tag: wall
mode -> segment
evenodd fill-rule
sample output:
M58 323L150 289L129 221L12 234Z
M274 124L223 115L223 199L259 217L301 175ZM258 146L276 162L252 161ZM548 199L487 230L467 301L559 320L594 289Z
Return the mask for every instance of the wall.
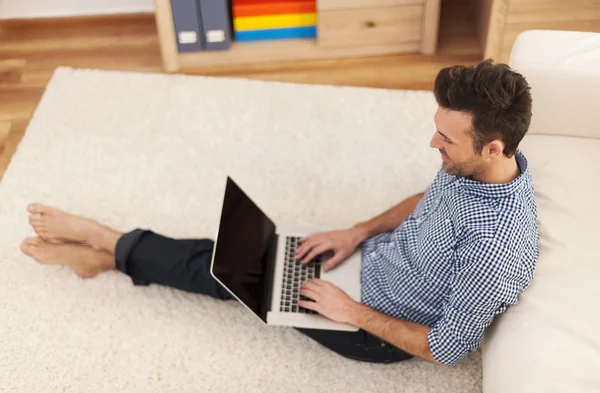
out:
M49 17L69 16L88 15L122 13L148 12L153 12L154 8L154 0L0 0L0 19L28 18Z

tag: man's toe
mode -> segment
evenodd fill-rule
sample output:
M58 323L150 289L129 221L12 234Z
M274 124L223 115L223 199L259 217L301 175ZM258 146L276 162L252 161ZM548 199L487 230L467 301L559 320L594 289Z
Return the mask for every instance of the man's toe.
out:
M28 240L29 239L25 239L21 244L20 248L23 253L29 256L32 256L32 250L34 246L35 248L35 244L31 244Z
M28 212L32 213L33 214L40 214L49 212L50 208L40 203L30 203L27 208Z

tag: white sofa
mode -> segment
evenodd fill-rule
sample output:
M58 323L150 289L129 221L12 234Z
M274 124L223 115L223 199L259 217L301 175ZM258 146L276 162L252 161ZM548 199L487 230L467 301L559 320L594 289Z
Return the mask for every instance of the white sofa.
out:
M600 33L534 30L522 33L514 45L509 63L511 67L524 75L532 87L533 113L531 128L521 147L529 161L534 179L540 226L540 257L532 285L521 295L519 303L497 318L486 334L482 347L484 393L505 393L600 392L600 219Z

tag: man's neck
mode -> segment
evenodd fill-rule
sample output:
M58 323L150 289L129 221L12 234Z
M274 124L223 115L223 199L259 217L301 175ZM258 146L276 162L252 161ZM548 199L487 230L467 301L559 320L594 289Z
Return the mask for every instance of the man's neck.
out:
M515 179L520 175L520 170L516 160L516 156L514 155L510 158L502 158L497 162L492 165L485 171L473 178L473 180L485 183L494 184L505 184L509 183Z

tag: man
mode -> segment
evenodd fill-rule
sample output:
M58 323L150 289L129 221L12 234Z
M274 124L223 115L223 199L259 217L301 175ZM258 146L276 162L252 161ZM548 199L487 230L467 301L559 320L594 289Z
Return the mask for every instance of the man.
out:
M298 329L335 352L353 359L385 363L403 360L416 356L433 362L454 366L480 345L484 331L498 314L517 302L518 295L528 287L533 277L538 256L538 225L532 178L525 158L517 148L530 124L532 105L529 86L523 77L506 66L486 61L473 67L457 66L441 69L435 80L434 95L439 105L433 121L437 127L429 146L439 150L443 163L433 182L424 193L411 197L373 219L344 230L313 234L303 239L296 255L304 264L318 254L333 250L333 257L323 266L327 270L335 268L360 246L362 251L361 302L355 302L333 284L317 279L304 283L300 293L313 301L301 301L300 306L317 312L328 318L358 326L359 332L344 332ZM139 229L123 234L91 220L36 203L29 206L30 222L39 237L25 239L21 246L23 252L42 263L67 265L82 277L92 277L111 268L132 276L134 284L157 283L222 299L232 298L210 275L209 268L214 243L209 239L170 239L147 230Z

